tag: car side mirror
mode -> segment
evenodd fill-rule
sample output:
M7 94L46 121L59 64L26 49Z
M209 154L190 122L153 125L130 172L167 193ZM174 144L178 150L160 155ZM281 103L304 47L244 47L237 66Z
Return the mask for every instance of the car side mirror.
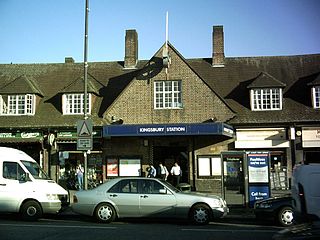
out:
M159 192L161 194L167 194L167 189L163 188L165 189L160 189Z

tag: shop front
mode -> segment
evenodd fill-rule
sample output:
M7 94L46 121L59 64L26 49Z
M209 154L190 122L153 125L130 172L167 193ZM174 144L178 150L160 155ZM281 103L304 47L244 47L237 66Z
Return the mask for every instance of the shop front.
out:
M233 139L233 128L227 124L221 123L202 123L198 124L165 124L131 125L105 125L103 130L105 159L107 166L106 177L111 178L121 176L147 176L147 169L151 163L159 172L159 164L162 163L170 171L174 164L178 163L182 171L180 178L180 183L189 183L193 189L204 191L215 191L214 182L215 175L205 176L204 171L205 167L202 167L205 163L199 159L216 155L220 155L221 145L226 151L228 146L227 140ZM170 174L167 180L173 183L173 178ZM219 186L218 192L221 193L221 186ZM213 170L214 175L216 170ZM219 174L221 176L221 170Z
M289 135L286 128L253 128L249 129L237 129L236 134L235 149L238 150L248 152L268 152L270 160L270 174L268 179L270 186L270 195L273 196L282 195L288 193L290 190L290 185L292 170L293 160L295 156L293 151L291 151L291 140L289 139Z
M77 167L85 167L85 158L84 154L87 154L87 176L88 190L95 187L103 182L103 173L105 166L103 166L102 155L102 136L101 131L93 131L93 150L86 152L77 150L77 132L75 131L62 130L57 132L56 143L56 149L51 157L51 171L52 176L56 175L56 181L62 186L66 189L71 190L78 190L80 186L79 185L77 175Z
M46 151L43 146L44 146L44 135L42 131L17 130L15 131L6 132L4 131L0 132L0 146L7 147L15 148L24 151L38 162L38 164L48 172L48 160L45 153Z
M298 135L302 135L302 145L304 153L303 161L307 163L320 163L320 127L303 127L299 133Z

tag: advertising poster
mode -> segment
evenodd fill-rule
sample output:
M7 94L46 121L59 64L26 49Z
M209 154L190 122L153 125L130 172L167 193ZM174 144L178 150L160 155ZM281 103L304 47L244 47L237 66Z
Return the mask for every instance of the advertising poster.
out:
M141 160L139 159L120 159L119 170L120 176L141 176Z
M269 183L269 153L267 152L248 152L247 155L248 165L249 183Z
M107 159L107 176L118 176L118 159Z
M270 190L269 185L250 185L249 188L249 206L252 207L253 207L255 202L261 200L266 199L270 197Z

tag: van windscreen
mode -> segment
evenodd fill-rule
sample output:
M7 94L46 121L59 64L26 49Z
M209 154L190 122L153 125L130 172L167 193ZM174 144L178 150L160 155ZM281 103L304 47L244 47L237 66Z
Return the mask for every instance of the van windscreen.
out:
M25 166L35 179L40 179L49 180L50 178L48 176L38 164L39 163L27 161L22 160L23 165Z

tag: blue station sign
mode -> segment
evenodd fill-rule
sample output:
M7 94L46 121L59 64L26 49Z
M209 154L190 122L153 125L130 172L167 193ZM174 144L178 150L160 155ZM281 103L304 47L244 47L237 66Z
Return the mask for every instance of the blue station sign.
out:
M233 137L234 131L232 127L226 124L222 123L204 123L200 124L158 124L136 125L107 125L103 127L103 137L120 136L165 136L188 135L222 135L230 137Z

